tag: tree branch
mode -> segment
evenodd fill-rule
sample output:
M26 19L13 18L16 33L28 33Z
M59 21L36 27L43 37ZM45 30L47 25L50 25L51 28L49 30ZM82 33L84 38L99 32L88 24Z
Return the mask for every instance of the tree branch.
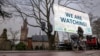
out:
M46 15L39 7L35 2L37 0L33 1L35 0L30 0L33 8L36 7L38 11L39 10L46 18Z

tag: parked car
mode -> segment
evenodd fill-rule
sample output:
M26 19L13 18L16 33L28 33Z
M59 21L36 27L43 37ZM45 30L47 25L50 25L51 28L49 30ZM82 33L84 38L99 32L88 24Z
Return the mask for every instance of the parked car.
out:
M70 44L62 43L57 43L59 44L55 47L59 50L71 50L71 44L69 43Z
M85 38L87 39L86 44L88 49L94 49L98 48L98 39L96 37L88 36Z

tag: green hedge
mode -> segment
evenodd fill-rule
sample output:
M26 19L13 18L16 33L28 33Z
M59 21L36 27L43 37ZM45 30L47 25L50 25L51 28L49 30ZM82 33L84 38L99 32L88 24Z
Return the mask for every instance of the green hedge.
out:
M25 44L22 42L20 42L20 43L16 45L16 50L26 50L27 49Z

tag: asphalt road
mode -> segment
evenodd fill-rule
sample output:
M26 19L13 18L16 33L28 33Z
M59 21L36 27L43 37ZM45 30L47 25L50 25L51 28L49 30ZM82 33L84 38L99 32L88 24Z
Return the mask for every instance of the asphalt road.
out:
M100 56L100 50L91 50L89 51L0 51L0 56Z

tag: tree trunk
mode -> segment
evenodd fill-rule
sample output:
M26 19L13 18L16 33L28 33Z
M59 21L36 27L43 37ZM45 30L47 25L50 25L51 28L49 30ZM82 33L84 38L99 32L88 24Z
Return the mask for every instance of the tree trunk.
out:
M55 41L54 42L55 37L53 35L49 34L48 33L48 37L49 45L49 50L54 50L55 48L54 44L56 43L54 43Z

